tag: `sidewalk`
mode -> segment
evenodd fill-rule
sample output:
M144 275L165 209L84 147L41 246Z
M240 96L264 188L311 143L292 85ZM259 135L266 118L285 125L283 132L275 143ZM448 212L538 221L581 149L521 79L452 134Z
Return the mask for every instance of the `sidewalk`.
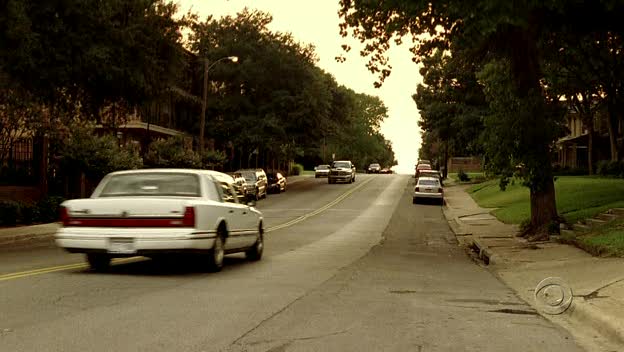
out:
M547 318L570 328L577 338L593 338L585 329L592 328L618 346L618 350L624 350L624 258L596 258L575 247L554 242L542 242L530 243L521 238L515 237L518 226L503 224L490 214L491 209L480 208L466 191L469 186L453 185L445 189L446 205L443 210L451 228L456 235L460 243L473 248L489 267L503 282L516 291L519 296L531 305L537 307L534 295L536 287L543 279L550 277L561 277L573 291L573 301L571 307L565 313L558 315L542 314Z
M0 228L0 249L12 248L16 247L51 244L53 241L53 235L60 226L58 223L50 223L48 224L43 224L35 225L4 228Z

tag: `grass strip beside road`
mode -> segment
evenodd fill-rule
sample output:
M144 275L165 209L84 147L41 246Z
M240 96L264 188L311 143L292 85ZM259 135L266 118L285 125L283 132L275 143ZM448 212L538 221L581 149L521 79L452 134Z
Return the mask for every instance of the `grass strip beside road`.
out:
M572 244L596 256L615 256L624 257L624 219L620 219L594 228L590 231L585 233L576 233L563 235L560 241L564 243Z
M555 183L558 211L570 224L579 220L592 217L611 208L619 208L624 207L624 179L607 178L586 176L562 176L557 178ZM483 208L498 208L492 212L502 222L513 224L519 224L530 217L530 208L529 189L521 185L521 181L517 180L504 191L499 190L499 180L492 180L470 187L468 191L476 202Z

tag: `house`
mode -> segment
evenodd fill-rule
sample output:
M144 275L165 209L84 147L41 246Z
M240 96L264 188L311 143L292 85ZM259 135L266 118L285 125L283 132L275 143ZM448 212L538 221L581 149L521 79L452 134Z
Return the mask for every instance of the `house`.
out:
M570 133L556 142L557 158L555 165L564 169L588 169L588 155L589 133L587 128L576 111L570 110L566 117L566 125ZM598 160L608 160L610 157L609 136L607 124L607 117L604 112L599 111L593 121L593 158L594 166Z

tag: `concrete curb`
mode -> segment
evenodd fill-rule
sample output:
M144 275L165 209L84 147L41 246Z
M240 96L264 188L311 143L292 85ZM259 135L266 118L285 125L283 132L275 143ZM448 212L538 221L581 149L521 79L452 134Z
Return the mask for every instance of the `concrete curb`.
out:
M618 327L617 322L622 320L608 314L604 310L597 308L593 308L592 303L580 302L578 300L573 302L572 309L566 312L571 319L580 323L589 325L606 337L620 344L624 344L624 329Z
M26 248L46 244L52 244L53 242L55 233L60 226L59 224L54 223L52 224L46 224L20 227L5 229L0 232L0 249L7 249L19 247Z

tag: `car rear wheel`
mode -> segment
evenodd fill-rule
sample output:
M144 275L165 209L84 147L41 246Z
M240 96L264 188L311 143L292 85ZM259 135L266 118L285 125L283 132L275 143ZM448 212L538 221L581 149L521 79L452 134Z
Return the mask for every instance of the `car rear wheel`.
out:
M264 245L263 242L263 235L261 230L258 237L254 245L245 252L246 258L251 261L259 261L262 257Z
M111 257L104 254L90 253L86 255L87 261L91 269L91 270L99 272L107 271L110 267Z
M224 258L225 254L224 247L223 235L221 231L219 231L214 244L208 255L208 270L212 272L218 272L222 270L223 266Z
M417 204L417 198L414 197L413 200L413 204Z

